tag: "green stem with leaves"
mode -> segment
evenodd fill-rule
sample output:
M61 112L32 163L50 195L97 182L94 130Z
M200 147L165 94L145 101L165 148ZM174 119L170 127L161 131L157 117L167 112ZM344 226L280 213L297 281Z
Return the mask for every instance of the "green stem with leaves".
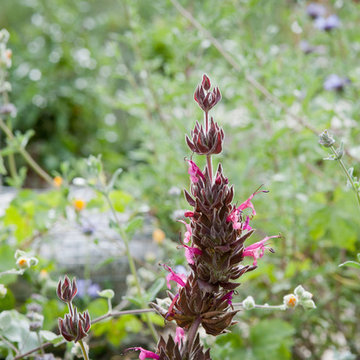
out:
M134 278L138 296L142 302L142 290L140 284L139 278L138 278L135 264L130 252L129 240L126 233L123 229L122 225L118 217L115 209L107 192L103 192L103 193L111 211L116 222L121 236L125 246L125 250L128 260L130 270ZM146 314L146 321L153 337L156 342L158 339L156 331L150 319L149 314ZM147 306L143 301L141 306Z
M351 185L356 195L357 201L360 208L360 194L358 190L355 185L351 175L350 174L345 165L334 146L330 146L330 148L335 156L336 159L339 163L342 169Z
M54 185L52 179L36 162L31 156L24 148L20 147L19 147L18 151L22 156L31 168L42 178L50 185ZM5 123L1 117L0 120L0 127L9 139L12 140L16 137L15 136L11 130Z

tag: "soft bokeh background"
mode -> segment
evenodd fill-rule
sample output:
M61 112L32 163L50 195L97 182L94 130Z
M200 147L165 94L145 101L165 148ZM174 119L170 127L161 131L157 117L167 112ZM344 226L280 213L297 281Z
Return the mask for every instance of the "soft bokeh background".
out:
M222 162L226 174L236 190L236 199L241 203L262 183L271 193L256 197L255 240L281 232L286 239L273 241L276 252L262 259L257 270L243 277L237 300L253 295L257 303L280 304L283 296L300 284L313 293L317 309L306 312L300 310L276 313L257 310L239 315L231 334L204 340L211 346L213 359L359 359L360 324L359 270L337 267L347 259L355 259L359 246L359 212L354 195L346 185L346 180L337 163L322 161L328 153L318 143L316 134L327 128L334 134L338 145L342 139L347 150L344 161L359 173L360 65L359 3L351 0L321 1L329 14L337 14L341 25L329 31L318 30L306 12L308 2L291 0L231 0L181 1L182 6L217 40L236 65L236 70L214 46L209 36L195 27L170 1L124 0L85 1L59 0L1 0L0 27L8 29L11 35L9 46L13 51L13 65L8 74L14 90L9 96L19 111L12 127L23 132L33 128L36 132L26 149L53 176L67 166L73 170L68 179L80 175L83 167L82 157L101 154L107 175L120 167L124 170L119 180L120 199L133 209L146 211L147 230L139 233L156 257L139 263L149 284L165 274L155 264L169 259L177 265L185 265L181 250L176 250L180 227L176 221L178 210L186 209L186 204L179 190L188 186L187 166L183 159L190 154L183 135L190 132L196 120L201 120L201 112L193 100L193 92L203 73L207 73L222 92L223 98L212 114L225 130L226 138L223 153L214 160ZM53 207L63 205L52 192L39 200L37 193L21 192L2 218L1 257L6 259L16 247L31 248L34 235L40 243L53 224L43 221ZM114 358L127 346L136 345L139 335L146 333L141 318L130 316L95 329L92 344L93 359ZM41 289L37 281L41 266L53 280L70 269L58 269L55 259L46 257L40 261L40 268L11 286L15 295L3 307L21 309L26 299L15 296L19 286ZM50 291L44 304L47 329L53 328L57 314L62 312ZM246 73L253 77L282 102L290 112L302 118L298 121L252 85ZM332 73L349 80L340 92L324 84ZM36 189L47 186L29 169L24 187ZM103 302L85 297L83 305L89 305L96 315L102 315ZM85 266L74 271L85 278L97 276ZM105 278L109 288L119 279L115 268L113 276ZM151 348L151 338L144 334L143 345ZM94 200L92 210L100 211L101 206ZM35 217L40 205L42 220ZM16 159L20 167L23 161L17 154ZM12 190L3 188L3 194ZM23 224L24 214L29 217Z

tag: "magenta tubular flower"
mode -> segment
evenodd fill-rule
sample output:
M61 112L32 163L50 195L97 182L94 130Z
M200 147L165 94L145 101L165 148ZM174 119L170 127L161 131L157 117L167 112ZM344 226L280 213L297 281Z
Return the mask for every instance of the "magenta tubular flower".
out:
M256 266L257 264L257 260L258 258L262 258L264 254L266 249L270 251L271 252L275 252L272 248L267 246L267 242L272 238L278 238L281 236L277 235L275 236L265 237L264 239L249 246L244 249L243 256L247 256L252 257L254 258L253 265Z
M192 230L190 224L189 224L182 220L179 220L179 222L183 223L185 226L187 231L185 232L184 237L184 242L188 244L191 239L192 234Z
M263 190L259 191L257 190L244 202L236 209L243 211L241 210L245 210L247 208L251 208L252 210L252 215L255 216L256 214L256 212L254 206L251 201L254 197L256 195L263 192L263 193L267 193L268 192L267 190Z
M166 277L167 285L168 289L171 289L170 281L175 281L178 285L182 287L185 286L186 278L187 277L183 274L176 274L169 266L164 264L165 265L163 265L166 270L170 272L169 273Z
M160 359L159 355L158 355L153 352L146 350L141 347L132 347L134 348L129 348L125 350L128 351L132 351L130 350L136 351L140 351L139 358L140 360L151 359Z
M202 251L199 248L195 247L191 247L184 244L182 245L185 249L185 256L188 262L188 263L193 265L195 264L194 257L198 255L202 255Z
M176 333L175 338L174 340L176 344L179 344L184 341L185 337L185 332L183 328L179 327L176 328Z
M227 293L222 299L222 300L226 300L229 305L232 306L232 300L234 292L235 291L231 291Z
M196 164L191 160L188 161L189 167L188 172L190 176L191 182L195 184L196 183L200 180L198 179L201 178L204 180L205 180L205 176L204 175Z

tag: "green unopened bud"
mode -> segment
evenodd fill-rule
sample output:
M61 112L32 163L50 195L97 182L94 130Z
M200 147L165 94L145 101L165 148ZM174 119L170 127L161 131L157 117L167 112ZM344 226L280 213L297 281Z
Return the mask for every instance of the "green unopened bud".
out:
M320 144L325 147L331 147L335 142L335 141L332 137L328 132L329 131L325 130L319 135L319 144Z
M0 284L0 298L4 298L6 296L7 292L7 288L2 284Z
M302 300L308 300L312 299L313 294L307 291L306 291L302 294L301 299Z
M255 308L255 302L252 296L248 296L245 300L243 300L242 304L244 309L246 310L250 310L254 308Z
M294 291L294 294L298 297L302 297L305 291L305 289L300 285L296 287Z
M99 291L98 294L99 296L104 298L111 299L113 298L115 294L113 290L111 289L104 289L106 290Z
M0 29L0 42L7 43L9 39L10 35L8 31L6 29L2 29L1 31Z
M313 300L304 300L306 301L301 301L301 305L305 308L308 309L312 309L316 308L316 306Z

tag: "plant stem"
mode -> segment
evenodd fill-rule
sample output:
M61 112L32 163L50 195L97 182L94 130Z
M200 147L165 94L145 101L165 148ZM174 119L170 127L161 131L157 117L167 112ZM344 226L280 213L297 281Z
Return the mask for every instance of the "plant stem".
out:
M340 157L339 159L339 155L333 145L330 148L335 156L341 167L351 185L356 195L357 201L360 208L360 194L358 190L357 190L353 180L344 163Z
M195 339L199 326L201 322L201 317L198 317L192 324L188 332L187 337L186 348L187 346L188 353L190 353L192 346L193 343Z
M41 168L31 156L24 148L20 147L18 150L19 152L31 168L42 178L50 185L52 186L53 184L52 178ZM0 127L4 132L9 139L12 140L16 137L14 135L12 132L9 127L5 124L2 118L0 118Z
M112 213L115 220L116 220L120 234L125 245L125 249L131 273L134 277L135 282L139 299L142 301L142 305L144 306L148 305L143 302L142 295L142 291L136 269L135 264L130 252L129 241L127 235L123 229L120 221L118 217L115 209L107 192L103 192L104 195ZM154 327L150 319L149 315L146 315L146 321L154 340L157 341L157 335Z
M84 360L89 360L89 358L86 350L82 340L79 340L79 342L83 355Z

